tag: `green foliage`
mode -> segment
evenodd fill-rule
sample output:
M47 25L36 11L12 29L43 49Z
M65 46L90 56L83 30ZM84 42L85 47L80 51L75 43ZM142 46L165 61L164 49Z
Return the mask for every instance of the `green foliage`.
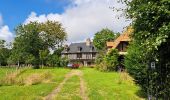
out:
M44 66L44 64L47 60L50 52L47 48L47 50L40 50L39 53L40 58L41 62L41 65Z
M106 42L109 41L113 41L115 38L115 33L112 31L106 28L107 29L102 29L101 31L96 33L93 40L94 46L99 50L105 49L106 47Z
M134 33L132 35L133 39L134 39L132 44L129 48L127 57L126 58L125 64L128 69L129 73L135 78L136 82L142 86L142 88L145 92L149 89L149 94L160 99L169 99L170 87L169 80L170 82L170 76L169 78L170 72L170 57L167 55L170 55L170 6L170 1L168 0L144 0L146 1L138 0L125 0L126 3L128 7L126 10L127 17L133 19L133 23L132 24L134 29ZM156 69L152 69L150 68L150 64L152 61L156 62Z
M24 56L25 64L34 64L35 62L35 58L32 54L28 54Z
M99 51L97 55L95 60L95 64L99 65L103 60L104 56L105 56L105 52L101 51Z
M147 49L145 47L145 49L140 46L140 45L134 42L132 43L131 43L129 47L127 52L129 53L125 56L125 61L124 63L128 72L134 77L136 83L140 85L144 91L147 89L147 84L143 84L146 82L147 82L147 71L146 73L147 67L146 54L145 50Z
M102 71L115 71L117 66L118 66L119 62L118 61L119 53L118 55L118 50L117 49L113 49L109 51L107 55L100 54L97 58L96 60L97 68L98 69Z
M33 64L35 68L39 68L40 63L42 66L46 64L50 51L48 50L55 49L61 47L61 46L66 39L66 35L67 36L65 31L62 27L62 25L58 22L46 21L48 22L42 23L35 22L31 22L28 24L24 25L20 25L15 29L17 37L16 35L16 37L13 44L12 53L9 59L8 60L9 63L14 63L14 64L18 63L19 66L21 64L19 63L29 64Z
M118 65L119 64L118 59L119 56L118 51L117 49L114 49L110 50L106 56L104 58L105 64L106 62L107 70L113 71L111 70L116 70L116 68Z
M4 40L0 40L0 66L3 65L3 66L7 65L7 60L10 55L11 52L10 49L7 48L5 44L6 41Z
M47 63L48 66L59 67L66 67L68 63L68 59L66 58L62 58L61 55L62 50L63 52L63 47L59 47L61 48L57 48L53 53L54 54L51 54L48 56Z
M63 58L60 56L53 54L49 56L47 62L48 67L49 66L58 67L66 67L68 63L68 59L67 58Z

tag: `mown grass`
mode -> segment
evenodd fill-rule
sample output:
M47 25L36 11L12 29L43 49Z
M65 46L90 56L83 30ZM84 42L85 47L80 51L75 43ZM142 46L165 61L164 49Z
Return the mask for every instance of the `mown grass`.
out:
M65 77L64 76L70 71L69 69L59 68L56 68L52 69L27 69L23 71L21 71L16 75L15 80L21 80L22 78L23 84L17 84L19 83L14 84L4 85L0 86L0 100L41 100L50 93L62 82ZM83 68L78 70L82 71L85 84L87 88L86 92L90 100L139 100L143 99L141 98L137 95L137 92L141 89L133 83L133 79L126 73L108 72L101 72L91 68ZM82 99L80 93L80 80L79 76L74 76L69 79L66 82L60 92L56 96L56 100L80 100ZM1 68L0 69L0 80L6 77L6 73L15 73L15 69ZM12 75L14 74L10 74L8 75Z
M143 98L141 98L136 94L140 89L139 87L134 84L132 78L127 75L129 74L124 73L110 72L101 72L94 69L91 69L87 68L89 69L84 69L82 70L84 74L84 79L86 82L87 87L88 91L88 95L90 99L91 100L140 100Z
M36 85L24 86L16 86L18 85L12 86L4 86L0 87L0 100L39 100L40 98L40 100L44 97L43 96L49 95L47 94L49 93L55 88L57 84L51 83L45 83Z
M74 76L70 78L66 83L62 89L56 97L55 100L81 100L80 93L80 80L78 76Z
M38 75L42 75L43 73L47 73L47 72L51 74L50 81L45 82L41 82L35 85L31 84L29 85L25 84L23 85L19 85L15 84L15 85L4 86L0 86L0 100L36 100L43 99L43 97L49 94L64 78L65 74L66 74L70 71L67 69L60 68L56 68L54 69L28 69L22 73L19 74L19 76L17 76L16 80L21 78L22 76L23 80L25 80L30 76L35 74ZM2 73L6 73L6 69L0 69ZM2 77L6 75L2 74L0 75L4 75Z

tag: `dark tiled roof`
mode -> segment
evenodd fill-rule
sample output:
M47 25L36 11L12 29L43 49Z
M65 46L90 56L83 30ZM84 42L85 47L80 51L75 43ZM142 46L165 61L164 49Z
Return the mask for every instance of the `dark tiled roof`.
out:
M79 53L77 52L82 53L93 52L97 52L96 48L94 46L92 42L89 47L88 45L87 47L86 42L82 42L84 43L71 43L69 47L68 48L68 52L65 48L62 52L63 53ZM81 48L81 51L79 51L79 48Z

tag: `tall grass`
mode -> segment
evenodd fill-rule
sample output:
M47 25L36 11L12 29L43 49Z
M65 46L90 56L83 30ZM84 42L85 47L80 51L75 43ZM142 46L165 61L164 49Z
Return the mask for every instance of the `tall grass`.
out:
M127 72L120 72L118 73L119 75L118 80L118 84L124 84L122 83L126 84L127 83L131 85L134 85L134 82L132 76L131 78Z
M45 72L41 74L33 74L26 78L25 82L23 83L26 85L34 85L42 83L47 83L51 82L52 74L48 72Z
M0 80L0 85L15 85L21 82L19 81L21 80L17 80L17 78L19 75L27 70L26 68L21 68L23 69L16 69L15 71L7 72L6 71L6 75Z

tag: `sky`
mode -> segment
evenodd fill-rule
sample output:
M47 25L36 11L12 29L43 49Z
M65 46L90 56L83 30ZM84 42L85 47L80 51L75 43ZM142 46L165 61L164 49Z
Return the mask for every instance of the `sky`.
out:
M88 38L92 38L96 32L100 31L104 28L109 28L109 29L114 31L115 32L122 32L124 29L124 27L128 26L130 22L129 20L125 19L125 17L121 17L119 16L123 13L121 12L117 12L112 10L111 7L121 8L125 8L126 6L122 4L117 2L117 0L0 0L0 39L4 39L8 42L12 42L13 41L15 36L15 32L14 30L17 25L22 24L27 24L31 21L45 22L48 20L54 21L58 21L62 24L66 31L68 35L68 43L75 42L83 41Z

